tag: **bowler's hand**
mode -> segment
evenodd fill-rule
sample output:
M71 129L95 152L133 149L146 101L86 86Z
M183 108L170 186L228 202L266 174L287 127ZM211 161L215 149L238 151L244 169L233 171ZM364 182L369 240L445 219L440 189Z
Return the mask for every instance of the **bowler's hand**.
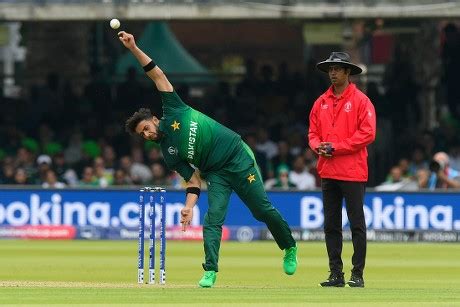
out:
M133 35L124 31L120 31L118 34L118 36L120 40L126 48L130 49L130 50L136 47L136 45L135 40Z
M194 209L185 207L181 209L181 218L180 222L182 225L182 231L186 232L186 227L189 226L192 220L193 216L193 210Z

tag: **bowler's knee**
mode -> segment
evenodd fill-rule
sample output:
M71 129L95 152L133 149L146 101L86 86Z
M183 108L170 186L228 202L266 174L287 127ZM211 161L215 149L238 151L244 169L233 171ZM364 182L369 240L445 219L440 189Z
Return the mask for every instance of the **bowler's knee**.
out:
M211 212L209 211L205 214L204 219L204 224L211 225L223 225L225 218L225 214L223 214L220 212Z
M269 206L271 207L263 208L259 208L255 210L252 210L252 214L256 220L263 222L267 221L269 219L275 214L275 210L273 206Z

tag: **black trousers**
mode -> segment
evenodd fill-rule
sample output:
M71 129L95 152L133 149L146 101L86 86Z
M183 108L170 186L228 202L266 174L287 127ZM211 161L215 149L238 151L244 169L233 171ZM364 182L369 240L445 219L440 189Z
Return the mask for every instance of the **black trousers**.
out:
M362 276L364 270L365 264L367 240L366 237L366 227L364 215L363 205L365 189L365 182L360 182L344 181L332 179L322 179L323 206L324 210L324 228L326 245L329 259L329 267L332 272L343 272L343 264L341 256L343 243L342 228L342 205L343 199L345 199L346 209L352 234L352 239L354 251L352 259L353 268L352 273Z

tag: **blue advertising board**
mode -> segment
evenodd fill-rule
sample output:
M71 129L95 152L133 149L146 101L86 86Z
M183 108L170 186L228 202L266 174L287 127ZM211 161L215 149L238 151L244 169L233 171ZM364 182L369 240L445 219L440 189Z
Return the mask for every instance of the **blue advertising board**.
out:
M91 226L107 228L115 227L134 228L138 226L138 204L139 192L132 190L83 190L1 189L0 194L0 226L55 225L71 225L81 227ZM381 230L441 230L445 231L460 230L460 193L438 193L434 192L408 193L367 192L365 199L365 215L368 229ZM321 229L323 225L322 200L320 192L269 192L269 198L291 226L304 229ZM236 195L232 195L225 224L229 226L262 226L252 216L250 212ZM179 226L180 213L184 200L184 191L167 191L166 196L166 227ZM207 208L207 193L203 192L195 209L192 226L200 226ZM346 212L343 208L343 226L347 228Z

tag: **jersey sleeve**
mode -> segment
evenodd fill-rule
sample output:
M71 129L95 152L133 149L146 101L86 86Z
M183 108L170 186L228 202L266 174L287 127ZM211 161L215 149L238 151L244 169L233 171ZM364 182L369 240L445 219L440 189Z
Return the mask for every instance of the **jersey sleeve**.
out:
M164 111L176 111L185 110L190 107L189 106L183 102L181 98L179 96L175 91L171 92L160 92L161 97Z
M191 178L192 176L195 171L193 167L188 163L184 161L180 161L173 166L171 168L179 173L184 179L187 183Z
M321 142L321 132L320 125L318 119L318 106L320 103L320 99L322 98L319 98L314 104L310 113L309 119L309 123L308 138L310 148L315 152L317 152L317 148L318 148Z

